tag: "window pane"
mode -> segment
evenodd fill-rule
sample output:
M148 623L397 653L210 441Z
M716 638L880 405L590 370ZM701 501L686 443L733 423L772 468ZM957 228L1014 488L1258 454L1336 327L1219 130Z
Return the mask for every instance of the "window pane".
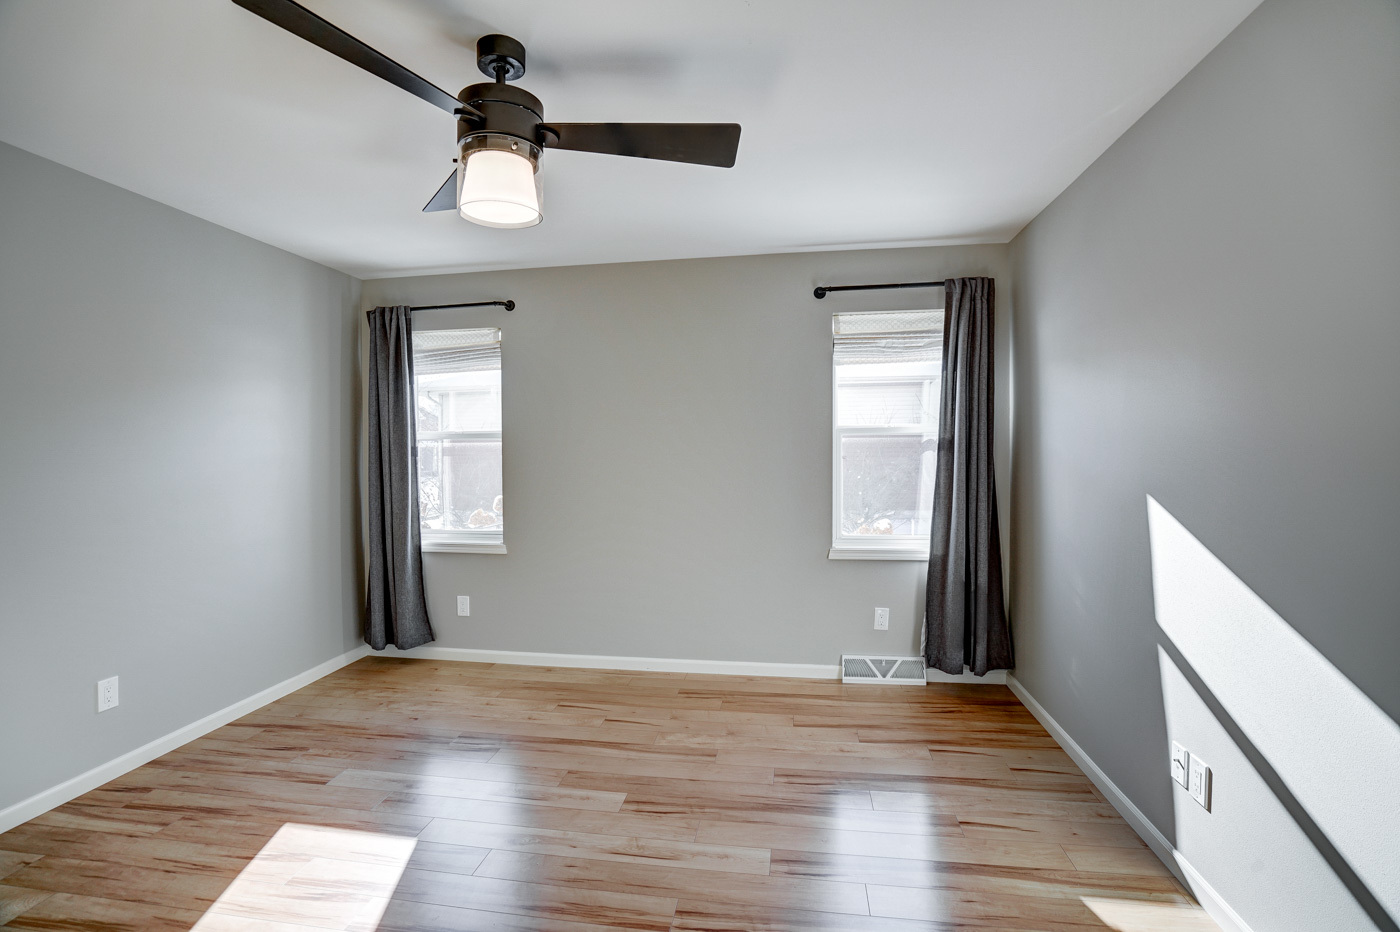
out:
M443 402L443 397L442 393L419 390L417 394L417 431L436 431L441 430Z
M441 485L441 443L437 441L418 442L418 461L417 466L419 494L420 524L422 528L441 528L442 510ZM422 410L420 406L420 427L423 423Z
M840 522L842 535L856 537L926 537L929 533L935 467L936 436L847 437L841 439L841 505Z
M914 380L857 382L841 381L838 369L837 406L837 425L845 426L931 426L937 422L938 384L926 378Z
M446 440L442 441L421 441L418 445L420 520L423 529L448 530L500 530L503 525L501 441Z
M418 430L423 431L470 431L483 430L496 431L501 429L500 370L492 370L428 375L417 377L418 406Z

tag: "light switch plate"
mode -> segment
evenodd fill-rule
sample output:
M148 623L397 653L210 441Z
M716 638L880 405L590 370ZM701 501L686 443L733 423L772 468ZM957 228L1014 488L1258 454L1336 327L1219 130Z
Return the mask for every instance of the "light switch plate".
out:
M1209 812L1211 808L1211 771L1209 766L1195 755L1191 755L1189 762L1189 779L1188 792L1193 799Z
M457 612L458 616L465 617L470 616L470 596L460 595L457 598Z
M1173 741L1171 745L1171 774L1173 779L1184 788L1189 788L1189 777L1188 770L1190 758L1190 754L1180 743Z

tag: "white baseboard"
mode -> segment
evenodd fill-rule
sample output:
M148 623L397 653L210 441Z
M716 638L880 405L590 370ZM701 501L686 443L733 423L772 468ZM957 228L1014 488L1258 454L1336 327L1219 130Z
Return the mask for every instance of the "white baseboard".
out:
M451 661L608 670L689 673L823 679L840 679L841 672L839 664L810 664L746 661L723 661L495 650L426 646L399 652L391 646L377 655Z
M949 674L933 668L926 668L925 673L926 683L963 683L979 685L984 684L1006 684L1008 673L1004 670L993 670L982 676L973 675L966 667L961 674Z
M824 679L841 679L840 664L810 664L750 661L727 661L513 651L426 646L400 652L390 645L380 655L436 660L609 670ZM926 681L932 683L1002 684L1006 682L1007 671L991 671L981 678L968 672L953 676L937 670L926 670Z
M1174 851L1174 857L1182 871L1186 876L1186 884L1209 915L1227 932L1251 932L1250 927L1213 887L1179 851Z
M1225 932L1251 932L1250 928L1239 915L1089 756L1068 733L1013 675L1007 675L1006 684L1110 802L1163 863L1196 897L1206 911Z
M301 688L359 659L369 652L368 645L363 645L172 732L51 788L12 805L0 811L0 833L7 831L135 769L144 764Z

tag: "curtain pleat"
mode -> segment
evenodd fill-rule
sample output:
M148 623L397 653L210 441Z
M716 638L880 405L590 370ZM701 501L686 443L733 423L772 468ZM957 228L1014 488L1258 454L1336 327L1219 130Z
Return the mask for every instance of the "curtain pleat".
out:
M924 647L926 664L949 674L962 673L965 666L977 675L1014 666L1011 636L1004 605L1000 538L993 458L994 418L994 281L989 278L961 278L946 281L939 438L926 603Z
M392 643L399 649L409 649L435 640L428 617L422 574L417 482L413 353L410 310L407 306L378 307L367 313L369 328L367 506L368 510L366 626L365 641L377 651Z

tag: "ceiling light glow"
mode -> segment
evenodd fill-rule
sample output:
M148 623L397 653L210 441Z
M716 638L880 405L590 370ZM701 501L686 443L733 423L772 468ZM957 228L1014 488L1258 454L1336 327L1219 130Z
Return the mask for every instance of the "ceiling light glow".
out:
M534 162L522 153L500 148L469 149L464 147L458 170L458 210L463 219L485 226L510 229L530 227L542 220L541 193Z

